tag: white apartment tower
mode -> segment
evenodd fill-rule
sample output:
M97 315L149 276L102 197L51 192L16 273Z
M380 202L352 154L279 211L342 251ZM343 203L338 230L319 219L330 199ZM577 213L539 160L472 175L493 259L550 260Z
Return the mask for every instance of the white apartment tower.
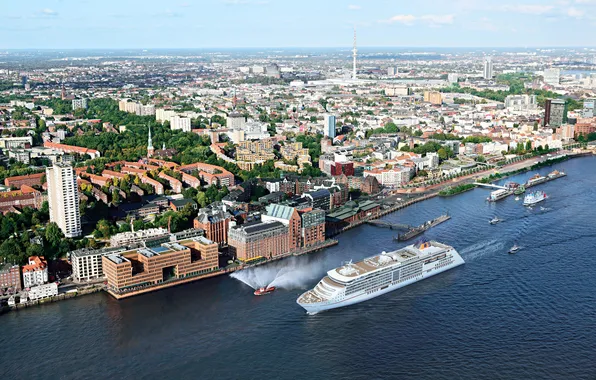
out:
M48 197L50 216L50 221L57 224L67 238L77 237L82 234L79 206L79 196L75 174L73 169L69 164L58 162L51 167L46 168L46 173L48 188Z
M493 66L492 57L486 57L484 63L483 78L489 80L493 78Z

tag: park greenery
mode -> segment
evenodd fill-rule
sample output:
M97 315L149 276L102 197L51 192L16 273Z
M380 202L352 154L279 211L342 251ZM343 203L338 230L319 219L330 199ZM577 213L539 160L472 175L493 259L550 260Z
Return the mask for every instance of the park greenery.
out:
M541 89L525 88L524 83L531 81L533 77L527 73L500 74L496 79L497 83L510 86L508 91L478 90L468 87L462 87L457 83L445 88L439 90L444 93L455 93L470 94L474 96L499 102L504 102L507 95L522 95L520 94L536 95L538 104L544 106L546 99L553 99L563 97L559 94L551 91ZM572 111L583 107L582 103L571 98L565 98L567 111Z
M477 186L473 184L463 184L454 187L450 187L440 191L438 196L451 196L465 192L471 190Z

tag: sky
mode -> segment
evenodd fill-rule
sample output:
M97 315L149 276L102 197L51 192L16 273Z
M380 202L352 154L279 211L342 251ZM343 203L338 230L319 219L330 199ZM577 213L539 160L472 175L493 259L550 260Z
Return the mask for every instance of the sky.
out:
M596 24L596 0L167 0L0 0L0 49L7 49L164 48L331 47L347 47L352 45L353 28L357 28L358 46L419 47L514 47L595 46Z

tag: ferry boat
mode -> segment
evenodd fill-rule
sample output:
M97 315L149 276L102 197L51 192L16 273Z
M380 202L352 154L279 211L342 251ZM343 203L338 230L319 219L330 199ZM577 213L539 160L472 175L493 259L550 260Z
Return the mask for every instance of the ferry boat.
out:
M422 241L392 252L383 252L379 255L367 258L359 262L347 264L329 271L325 277L312 289L304 293L297 299L297 303L305 309L308 314L315 314L322 311L350 305L365 301L464 264L464 260L454 248L448 245L434 241Z
M536 174L529 179L526 185L526 187L528 187L542 183L547 181L547 178L544 177L539 174Z
M268 287L262 287L254 291L254 295L259 296L265 295L273 292L277 288L270 286Z
M491 202L495 202L501 199L505 198L511 194L511 192L507 190L503 189L499 189L490 193L490 196L486 199Z
M550 179L556 179L561 177L566 176L566 174L565 172L561 172L557 170L552 171L554 172L549 173L547 177Z
M543 201L548 198L546 194L542 191L537 191L526 195L524 199L523 204L525 206L531 206Z

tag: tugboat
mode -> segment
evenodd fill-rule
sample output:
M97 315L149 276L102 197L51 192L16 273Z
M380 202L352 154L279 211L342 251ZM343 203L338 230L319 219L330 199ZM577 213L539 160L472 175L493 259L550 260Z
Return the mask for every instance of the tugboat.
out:
M500 220L499 218L495 216L494 218L489 221L489 224L494 225L500 222L501 222L501 218Z
M514 245L508 252L509 254L513 254L519 251L521 248L515 244Z
M268 287L262 287L254 291L254 295L259 296L265 295L273 292L277 288L270 286Z

